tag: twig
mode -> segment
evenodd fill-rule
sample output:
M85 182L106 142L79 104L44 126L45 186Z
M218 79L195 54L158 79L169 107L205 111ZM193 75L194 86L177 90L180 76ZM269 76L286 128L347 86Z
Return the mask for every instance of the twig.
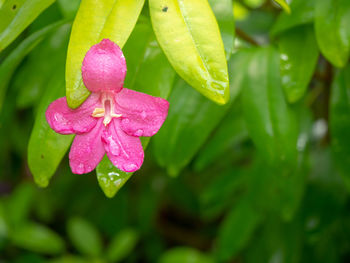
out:
M255 46L259 46L259 43L256 41L251 37L243 31L241 29L237 28L236 29L236 35L247 42Z

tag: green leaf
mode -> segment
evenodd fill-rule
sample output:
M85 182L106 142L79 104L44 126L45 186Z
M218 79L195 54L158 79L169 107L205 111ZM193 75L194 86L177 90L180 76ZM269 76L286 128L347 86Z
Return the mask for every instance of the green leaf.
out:
M144 22L136 25L134 30L123 49L124 55L126 59L128 69L124 85L125 87L154 96L161 97L167 99L172 88L174 79L176 74L175 73L164 54L157 43L149 21Z
M159 260L159 263L179 263L177 262L186 263L214 263L213 259L212 258L193 248L187 247L177 247L169 250L164 253Z
M107 249L106 253L107 255L107 259L111 262L118 262L126 258L134 249L139 239L139 237L138 232L132 229L124 229L115 236L111 242L111 243Z
M229 168L229 170L221 173L211 179L199 197L201 205L201 215L206 219L210 219L215 218L222 215L228 207L232 206L232 201L237 195L244 188L248 181L248 177L246 172L244 170L235 168ZM212 174L210 171L208 173Z
M291 12L291 10L289 4L285 1L287 0L273 0L280 5L285 11L286 13L290 14Z
M68 149L73 139L74 135L61 135L52 130L46 121L45 112L50 103L64 94L64 73L63 64L61 64L61 69L56 67L56 71L47 86L51 88L46 89L39 106L34 125L30 138L28 146L28 161L29 167L37 184L42 187L46 187Z
M264 4L265 0L245 0L243 1L246 6L250 8L255 9L260 7Z
M235 29L235 22L232 10L233 10L233 5L231 0L209 0L209 2L217 20L220 29L221 35L224 45L227 60L229 59L234 49Z
M85 87L82 81L81 72L81 67L84 56L91 46L101 41L102 39L107 38L115 42L122 48L127 40L135 25L144 3L144 0L137 0L133 1L125 0L104 0L96 2L95 0L82 0L73 25L69 45L66 66L66 93L68 105L72 108L77 108L87 98L90 93Z
M261 213L254 208L251 203L249 199L245 198L239 201L239 202L225 218L219 229L218 241L216 253L216 256L220 262L227 262L237 254L248 242L259 223L261 219Z
M178 80L169 99L170 105L169 114L162 128L154 138L154 145L155 157L160 165L167 168L169 174L175 176L189 163L208 137L224 116L235 99L239 92L245 71L247 58L250 56L249 52L241 51L231 57L229 64L230 77L233 79L230 86L231 90L231 98L228 104L223 107L211 102L200 94L189 88L187 84L182 80Z
M243 260L247 263L266 262L270 262L275 260L279 262L292 263L298 263L304 260L301 259L307 258L311 261L307 256L301 254L304 253L304 242L303 237L304 231L303 223L301 218L297 218L290 223L286 224L280 221L278 217L270 216L264 223L261 230L259 228L259 235L254 236L249 245L245 249Z
M315 12L315 29L317 41L321 52L335 67L344 67L349 59L350 45L350 31L349 27L350 21L350 2L347 0L324 0L320 1L316 1Z
M183 80L179 79L175 85L172 93L169 99L170 107L168 116L161 130L153 138L155 155L158 162L162 167L166 167L169 175L176 176L191 160L204 142L223 117L228 109L227 104L223 107L216 104L201 95L189 87Z
M8 57L4 60L0 66L0 111L1 109L6 90L12 75L14 71L26 55L38 44L50 33L59 27L63 23L62 21L50 25L34 33L28 37L12 51Z
M15 228L10 237L12 242L17 246L31 251L44 254L48 254L52 255L61 253L64 251L65 247L63 239L57 234L50 229L43 225L40 225L36 223L27 223Z
M338 73L332 85L331 96L330 121L330 126L332 137L332 148L336 163L340 169L341 173L346 184L348 190L350 190L350 178L349 174L350 164L350 142L349 135L350 125L349 121L350 117L350 66L348 66Z
M219 104L225 104L229 99L229 85L225 53L219 29L214 15L207 1L190 1L158 0L150 0L149 4L152 23L157 39L170 62L178 74L194 88L210 99Z
M57 65L64 65L65 61L66 51L71 25L66 23L53 33L46 39L39 44L29 55L23 66L20 67L18 73L17 73L13 83L14 88L18 90L18 94L16 100L17 107L24 108L36 105L42 96L52 75L57 69Z
M312 26L308 25L304 25L289 30L280 35L280 38L278 43L280 52L280 65L282 82L282 86L289 102L293 103L299 100L305 93L314 73L319 55L317 44Z
M302 198L304 193L305 185L305 180L308 172L305 166L305 161L301 155L300 157L301 161L291 168L286 171L285 167L279 168L268 166L265 160L258 158L256 163L250 175L251 179L249 186L250 195L256 207L267 213L278 214L284 221L290 221L299 207Z
M7 0L1 8L0 13L1 20L0 21L0 52L6 48L36 17L43 11L52 4L56 0Z
M80 4L81 0L58 0L57 2L60 9L64 16L64 17L69 18L74 18L74 17L76 14Z
M120 170L113 165L108 158L106 154L103 159L99 164L96 169L96 171L98 182L105 195L110 198L114 197L114 196L121 187L125 184L127 180L131 177L132 173L128 173Z
M33 203L34 194L34 190L33 184L25 183L21 183L23 184L18 185L15 190L11 195L6 204L6 213L10 223L12 227L16 227L28 219L29 212Z
M258 48L249 63L249 72L244 81L244 85L242 93L244 115L249 133L257 149L268 164L273 165L281 166L285 168L294 166L297 159L297 148L298 128L295 115L289 107L284 97L279 72L279 54L271 47L265 48Z
M220 125L207 143L202 148L197 157L194 164L195 171L202 171L210 165L216 161L227 151L231 149L239 143L248 138L248 133L245 122L240 109L234 105L229 111L226 117L222 121Z
M274 24L271 30L271 35L276 35L284 31L300 25L307 24L313 22L314 16L314 9L315 1L319 0L307 0L309 1L301 0L293 0L290 6L291 10L291 14L290 15L286 13L281 13L277 20Z
M102 251L102 241L97 229L90 223L84 219L75 217L68 220L67 229L68 235L74 246L81 254L91 257L96 257L100 255Z

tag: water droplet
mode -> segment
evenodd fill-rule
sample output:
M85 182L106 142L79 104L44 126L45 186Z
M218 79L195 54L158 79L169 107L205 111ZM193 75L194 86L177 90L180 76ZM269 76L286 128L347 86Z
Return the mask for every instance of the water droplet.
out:
M121 183L121 179L117 179L119 180L114 181L115 186L118 187Z
M127 172L135 171L134 170L138 167L134 164L125 164L124 166L123 164L123 169Z
M144 111L142 111L141 114L142 119L145 119L147 117L147 113Z
M143 135L143 130L142 129L138 129L134 134L134 135L139 137Z
M81 163L78 165L78 169L75 171L78 173L84 173L85 168L84 170L84 165L85 164Z

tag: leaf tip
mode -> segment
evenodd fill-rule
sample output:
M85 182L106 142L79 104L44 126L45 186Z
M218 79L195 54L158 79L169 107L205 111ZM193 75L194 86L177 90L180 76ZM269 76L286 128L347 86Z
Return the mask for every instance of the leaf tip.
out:
M38 187L39 186L41 188L46 188L49 184L49 180L46 178L39 177L33 176L34 180L34 181Z

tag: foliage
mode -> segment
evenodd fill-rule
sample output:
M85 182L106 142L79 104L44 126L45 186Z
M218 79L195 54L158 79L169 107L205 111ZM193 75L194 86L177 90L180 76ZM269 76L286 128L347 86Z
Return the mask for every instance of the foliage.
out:
M348 0L208 0L120 0L116 1L64 0L0 0L0 261L9 262L241 262L348 262L350 257L350 224L349 201L350 179L350 63L350 5ZM69 170L67 152L73 137L56 134L48 126L44 114L50 102L66 94L71 107L78 107L89 94L81 81L80 68L82 59L89 47L104 38L110 38L122 47L128 66L125 87L168 99L170 103L169 115L159 133L151 139L143 138L143 148L147 148L145 162L141 170L134 174L121 172L105 157L93 174L73 176Z

